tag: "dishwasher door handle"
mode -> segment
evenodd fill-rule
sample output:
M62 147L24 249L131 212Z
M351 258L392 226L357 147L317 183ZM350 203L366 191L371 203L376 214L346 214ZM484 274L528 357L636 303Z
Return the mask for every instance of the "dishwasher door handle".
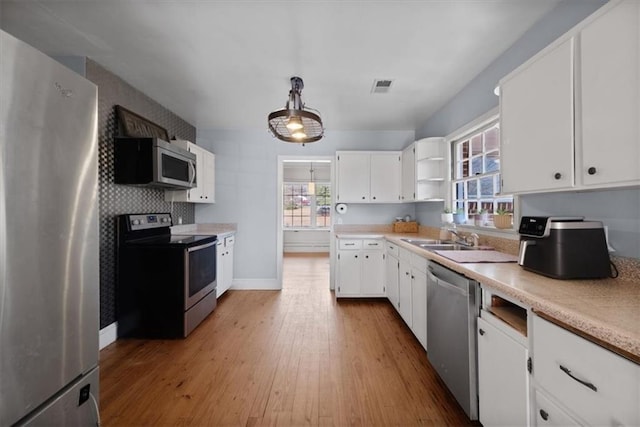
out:
M450 291L458 293L462 295L467 296L468 292L465 290L447 282L441 279L440 279L431 272L430 273L429 271L428 276L430 280L431 281L438 286Z

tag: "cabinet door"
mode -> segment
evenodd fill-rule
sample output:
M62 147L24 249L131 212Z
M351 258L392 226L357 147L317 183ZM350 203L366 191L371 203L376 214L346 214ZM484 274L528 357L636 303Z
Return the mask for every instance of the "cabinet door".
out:
M194 144L189 144L189 151L196 155L196 187L187 190L189 201L199 203L203 201L204 197L204 192L205 180L204 176L205 172L205 158L207 151L200 147Z
M384 251L363 251L362 256L361 294L364 296L385 296L384 282L385 284L384 275L385 260L384 257Z
M337 158L337 183L338 190L336 200L339 202L369 202L370 168L370 156L368 153L364 154L358 153L338 153Z
M411 327L414 334L426 351L427 347L427 278L426 274L415 269L412 269L411 299L412 313L412 320Z
M402 152L401 171L402 172L401 199L404 202L410 202L415 200L415 186L416 182L415 167L415 145L413 143Z
M228 290L232 285L233 278L234 256L234 246L233 242L225 243L224 270L224 282L225 290ZM224 240L228 240L228 238Z
M397 152L389 153L375 153L370 155L370 166L371 170L370 187L370 201L381 203L397 203L401 201L400 193L401 191L401 155Z
M386 294L388 299L395 309L398 310L399 274L399 262L397 258L391 256L387 252L386 263L386 269L385 273L386 279Z
M588 25L581 33L580 58L581 91L582 159L576 162L577 174L582 180L582 185L592 185L640 181L640 107L640 34L639 30L640 4L635 0L629 0L618 5Z
M361 251L338 251L337 276L336 280L337 286L337 296L357 296L360 294L361 272Z
M224 254L225 250L223 241L218 241L216 248L216 293L218 298L226 291L225 284L225 271L224 264L225 256Z
M203 157L202 190L201 199L203 203L215 203L215 155L203 149Z
M479 415L480 421L484 427L512 425L511 426L527 426L528 374L526 365L528 352L526 348L486 321L482 318L478 318L478 375Z
M527 66L504 79L500 84L500 112L502 193L529 192L552 189L571 188L574 184L574 115L573 62L574 40L569 39L535 60Z
M412 291L411 268L409 262L401 259L399 263L400 264L399 285L399 313L407 325L411 328L412 322Z

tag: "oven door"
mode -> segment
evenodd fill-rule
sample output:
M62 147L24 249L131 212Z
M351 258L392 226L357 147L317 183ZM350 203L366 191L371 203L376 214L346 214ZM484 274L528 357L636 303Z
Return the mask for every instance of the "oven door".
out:
M185 311L187 310L216 288L216 246L217 240L202 245L191 247L186 249L184 258L185 266Z

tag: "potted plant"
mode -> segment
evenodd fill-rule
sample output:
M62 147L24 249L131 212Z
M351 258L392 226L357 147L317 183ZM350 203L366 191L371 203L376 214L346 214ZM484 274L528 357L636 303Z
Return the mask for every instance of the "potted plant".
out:
M488 220L488 214L487 210L480 208L477 212L475 218L475 225L478 226L483 226L487 224Z
M456 210L456 211L453 215L453 222L456 224L463 224L465 221L465 216L463 207Z
M508 229L512 228L512 214L510 211L502 209L498 209L493 217L494 224L496 228L501 229Z
M446 224L449 223L453 223L454 221L453 214L449 208L445 208L443 211L443 213L441 215L441 219L442 223Z

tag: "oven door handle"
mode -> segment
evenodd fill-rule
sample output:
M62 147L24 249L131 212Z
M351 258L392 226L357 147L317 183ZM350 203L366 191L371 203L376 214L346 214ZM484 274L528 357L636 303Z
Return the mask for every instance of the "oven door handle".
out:
M193 247L191 247L187 248L187 252L192 252L210 247L216 245L217 241L216 239L215 241L205 244Z
M189 160L191 161L188 161L189 167L193 170L191 171L193 172L189 183L192 187L196 179L197 170L196 167L196 163L197 162ZM197 182L196 185L197 187Z

